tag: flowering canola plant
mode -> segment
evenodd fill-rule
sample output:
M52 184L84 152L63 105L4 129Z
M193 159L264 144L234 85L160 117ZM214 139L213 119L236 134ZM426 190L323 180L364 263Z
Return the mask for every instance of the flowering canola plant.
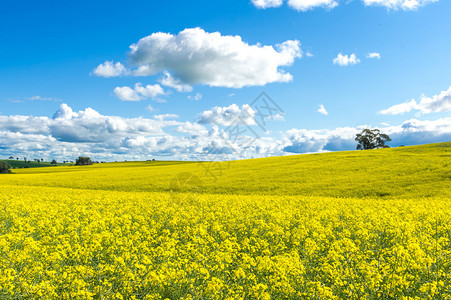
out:
M448 196L396 197L334 197L315 195L259 194L161 192L86 188L69 188L65 185L71 180L70 173L55 168L49 174L62 181L61 187L36 184L34 171L0 178L0 299L451 299L451 208ZM448 169L441 169L443 189L449 187ZM118 165L100 169L105 175L120 172ZM94 173L79 171L88 179Z

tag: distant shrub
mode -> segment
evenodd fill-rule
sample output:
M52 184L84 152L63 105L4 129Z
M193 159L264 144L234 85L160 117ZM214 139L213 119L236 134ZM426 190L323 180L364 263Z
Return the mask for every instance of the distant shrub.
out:
M76 161L75 165L92 165L93 163L90 158L91 157L86 157L80 156Z
M0 163L0 174L6 174L11 173L11 165L10 167L9 163L3 161L1 162Z

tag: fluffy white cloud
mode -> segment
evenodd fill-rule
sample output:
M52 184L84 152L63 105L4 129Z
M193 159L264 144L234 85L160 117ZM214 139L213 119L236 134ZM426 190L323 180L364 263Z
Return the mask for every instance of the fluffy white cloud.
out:
M70 142L94 142L117 143L116 139L130 135L150 134L157 135L163 134L162 128L171 124L154 120L139 118L133 118L129 119L113 116L104 116L91 108L87 108L83 111L77 113L73 112L71 108L65 104L62 104L52 119L43 119L49 129L48 134L61 141Z
M136 83L138 84L135 84L135 91L143 97L146 98L156 98L154 97L165 95L165 93L163 89L160 85L157 84L153 85L146 85L144 88L140 83Z
M414 98L410 101L395 105L388 108L379 112L382 114L387 114L394 115L401 114L409 112L413 110L417 110L421 114L426 114L434 112L446 112L451 111L451 86L445 91L443 91L439 94L432 97L427 97L423 95L418 103Z
M75 113L67 104L62 104L53 118L25 116L0 116L0 155L5 156L11 155L32 158L36 157L50 159L69 160L81 155L87 155L96 160L111 160L160 158L169 157L173 159L205 159L206 155L217 155L219 149L220 153L234 154L229 144L222 136L221 131L215 124L210 131L200 124L187 122L183 123L171 119L178 116L170 114L155 116L155 119L137 118L124 118L112 116L105 116L89 108ZM248 147L246 154L241 154L251 158L255 152L254 148ZM173 132L172 127L176 127L177 136L173 136L162 130L166 128ZM234 156L229 159L238 158L238 153ZM260 149L266 149L263 145Z
M288 145L283 148L284 152L299 153L308 153L328 151L356 150L355 135L367 126L359 126L358 128L348 127L332 129L333 130L317 130L295 129L287 131L286 136ZM445 118L432 121L422 121L414 119L406 121L397 126L378 127L381 131L389 135L392 140L389 145L394 147L402 145L416 145L430 143L449 141L451 138L451 118Z
M431 3L439 1L437 0L362 0L365 6L380 6L385 7L388 9L396 10L400 9L407 10L414 10L425 5ZM304 12L317 7L322 7L328 9L334 8L338 6L339 0L288 0L288 5L292 8ZM283 5L283 0L251 0L255 7L262 9L273 7L279 7Z
M64 103L62 103L59 108L55 113L53 116L53 119L71 119L78 116L78 114L74 112L73 111L71 107Z
M246 107L232 107L226 114L227 108L213 109L207 124L180 122L172 119L178 116L169 114L156 116L152 119L144 118L125 118L114 116L105 116L90 108L76 112L63 103L52 118L27 116L0 116L0 156L5 157L12 155L19 157L69 160L81 155L91 156L95 160L120 160L129 159L142 160L151 158L164 159L188 159L195 160L238 159L297 153L348 150L353 150L356 146L354 139L356 133L365 127L351 127L322 130L293 129L283 133L281 137L270 137L260 132L261 137L245 139L246 143L229 140L225 126L230 123L231 116L240 116L240 112L250 109ZM392 138L391 146L410 145L447 141L451 140L451 117L430 121L424 121L413 119L406 121L398 126L386 126L379 128Z
M331 9L337 6L338 6L338 2L334 0L288 0L288 5L294 9L304 12L317 7L322 7L327 9Z
M159 32L140 39L136 44L131 45L129 56L131 63L138 67L141 75L153 75L163 72L170 72L174 78L165 78L165 82L172 85L171 81L178 80L178 84L190 85L199 84L220 87L240 88L246 86L260 86L274 82L287 82L292 80L292 75L280 69L280 67L292 65L296 58L301 57L301 50L299 40L290 40L274 46L250 45L243 41L240 36L223 36L219 32L209 33L200 28L191 28L182 31L176 35Z
M113 77L130 74L130 71L128 69L119 62L115 63L112 61L106 61L102 64L101 64L94 69L93 73L98 76L103 77Z
M127 86L121 87L115 87L114 92L118 98L119 98L123 101L140 101L149 98L154 99L159 96L163 96L166 95L165 91L159 84L142 86L142 83L136 83L134 89Z
M49 119L45 117L23 116L19 115L9 116L4 116L0 115L0 130L4 130L4 131L23 134L45 134L49 132L49 125L47 121Z
M283 4L283 0L251 0L251 1L255 7L259 8L264 9L272 7L279 7Z
M385 7L389 9L396 10L400 9L407 10L414 10L425 5L431 3L439 1L437 0L363 0L364 4L368 6L381 6Z
M403 122L401 126L397 126L387 127L385 130L390 136L393 141L389 144L393 146L408 145L417 145L421 144L443 142L451 140L451 118L443 118L436 120L419 120L413 119Z
M339 53L336 58L333 59L333 63L342 66L354 65L360 63L360 59L357 58L355 54L351 54L349 57L346 53L346 55L344 55L341 53Z
M127 86L123 86L125 87L117 87L114 89L114 93L115 93L117 97L123 101L138 101L142 100L139 94L133 89Z
M162 121L166 119L172 119L180 117L176 114L162 114L160 115L154 115L154 119L156 119Z
M443 91L439 94L432 97L429 97L423 96L420 101L419 105L421 113L428 114L426 113L437 112L446 112L451 111L451 86L445 91Z
M317 111L322 114L324 115L328 115L328 113L324 106L324 105L321 104L318 109Z
M113 116L103 116L91 108L87 108L83 111L75 112L67 105L63 103L54 115L52 119L45 117L19 116L0 116L0 131L3 131L25 135L31 134L48 136L55 140L62 142L79 143L99 143L118 144L121 138L128 136L151 134L154 135L163 135L162 127L177 125L181 123L172 121L170 122L139 118L133 118L129 119Z
M249 105L245 104L240 108L237 104L233 104L227 107L214 107L213 109L205 111L199 114L199 118L198 123L203 124L215 124L220 125L229 126L233 124L243 124L252 125L256 124L255 119L255 112Z
M288 145L283 148L284 152L297 153L309 153L326 151L347 150L355 149L356 145L355 140L354 142L355 134L360 131L355 128L347 127L342 128L338 128L331 130L317 130L297 129L293 129L286 132L286 138L289 140Z
M176 131L179 132L183 133L187 133L191 135L197 136L198 135L206 135L208 134L208 130L203 126L197 123L186 122L178 127L177 127Z
M381 57L380 53L374 52L370 53L368 53L366 57L369 58L371 58L380 59Z
M170 87L175 89L179 92L190 92L193 90L192 86L191 86L187 84L183 84L180 80L176 79L168 72L164 72L164 76L161 80L160 78L160 83L164 86Z
M417 107L418 107L417 101L413 99L409 102L405 102L400 104L394 105L388 108L381 111L379 112L382 114L394 115L401 114L409 112Z
M322 7L327 9L331 9L338 6L338 2L334 0L288 0L288 5L292 8L296 10L304 12L317 7ZM260 9L264 9L274 7L279 7L283 5L283 0L251 0L255 7Z

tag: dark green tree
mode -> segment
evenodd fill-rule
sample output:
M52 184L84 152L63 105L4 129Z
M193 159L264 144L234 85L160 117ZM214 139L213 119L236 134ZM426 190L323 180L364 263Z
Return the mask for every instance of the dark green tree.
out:
M56 165L57 163L57 162L54 158L51 162L52 165Z
M1 161L0 164L0 174L6 174L11 173L11 167L7 162Z
M364 129L362 132L356 135L355 141L358 142L357 149L358 150L363 150L383 148L388 148L390 147L384 143L391 141L391 140L388 135L387 135L383 133L378 129Z
M76 161L75 165L92 165L93 163L90 158L91 157L86 157L80 156Z

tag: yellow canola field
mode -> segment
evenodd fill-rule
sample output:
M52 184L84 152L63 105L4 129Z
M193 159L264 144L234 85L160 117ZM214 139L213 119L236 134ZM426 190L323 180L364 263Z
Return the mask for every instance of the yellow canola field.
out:
M451 299L451 207L447 197L396 199L372 198L335 198L319 196L247 195L130 192L12 185L2 184L0 190L0 299L376 299Z

